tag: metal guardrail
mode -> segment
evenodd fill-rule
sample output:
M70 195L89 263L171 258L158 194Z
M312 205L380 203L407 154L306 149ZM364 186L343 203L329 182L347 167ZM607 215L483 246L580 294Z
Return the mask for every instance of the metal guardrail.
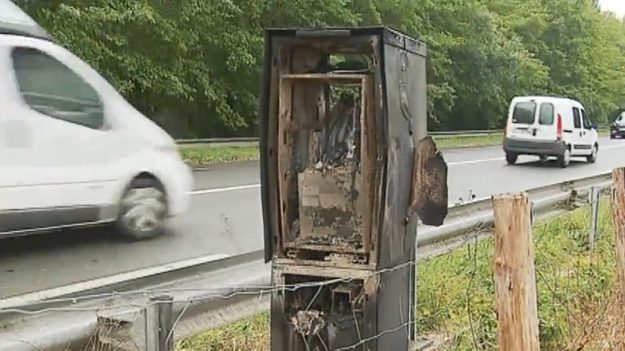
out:
M184 139L176 139L177 144L182 145L207 144L219 145L230 144L253 144L258 143L258 137L233 137L229 138L206 138ZM428 132L429 135L442 138L464 136L476 136L502 133L502 130L461 130L459 131L440 131Z
M220 146L218 145L238 144L239 146L244 145L254 145L258 143L258 137L232 137L230 138L208 138L186 139L177 139L176 142L180 145L195 145L202 144ZM477 137L486 135L499 134L503 133L503 131L499 129L491 129L487 130L469 130L447 131L434 131L428 132L428 135L439 138L468 137ZM601 126L597 129L600 131L605 131L610 128L605 126Z
M253 137L235 137L231 138L216 138L194 139L176 139L177 144L181 145L192 144L216 144L239 143L257 143L259 138Z
M166 294L174 297L174 315L179 316L174 336L176 340L250 316L268 308L271 284L269 264L264 264L261 251L226 259L200 267L191 267L174 272L168 272L140 281L105 287L109 291L115 289L116 293L72 296L51 301L42 301L36 306L5 306L0 311L0 323L4 325L0 332L0 351L15 351L41 349L50 351L63 350L70 344L78 350L105 324L112 322L127 335L145 332L144 320L146 308L150 303L150 297ZM418 227L417 246L419 259L437 254L439 248L488 232L493 222L492 205L489 197L470 203L451 207L448 220L442 227ZM534 218L567 208L566 204L572 199L577 199L589 193L592 187L607 188L611 183L611 172L555 184L526 190L533 205Z
M498 129L491 129L489 130L469 130L447 131L432 131L428 132L429 135L434 136L458 136L473 135L477 136L481 135L498 134L502 133L502 130Z

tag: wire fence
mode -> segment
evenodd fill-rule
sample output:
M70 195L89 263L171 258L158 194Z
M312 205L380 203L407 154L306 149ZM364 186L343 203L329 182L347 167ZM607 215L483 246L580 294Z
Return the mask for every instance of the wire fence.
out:
M616 270L613 229L609 203L604 196L600 199L601 209L594 218L591 208L595 200L590 201L573 212L564 212L550 217L548 221L534 223L534 248L541 350L615 350L625 335L625 320L622 316L616 283ZM437 262L428 266L421 263L420 283L427 286L419 290L419 301L417 322L422 330L439 333L453 339L451 350L496 350L498 345L497 312L494 301L495 293L492 270L494 245L492 241L479 241L474 239L461 250L457 250L443 260L439 258L432 258ZM596 220L598 225L595 248L590 244L589 235Z
M539 288L539 315L541 319L541 340L546 350L582 350L602 342L612 347L625 332L623 317L614 313L618 298L614 288L614 260L613 239L610 213L605 208L609 203L602 198L601 211L591 212L592 201L601 201L596 196L573 213L565 211L534 225L535 237L536 277ZM497 344L497 331L491 263L493 243L489 240L479 240L491 233L492 225L481 224L467 230L465 234L454 240L428 249L427 253L420 253L418 262L409 262L367 273L365 279L413 267L418 265L418 307L414 318L402 318L403 322L370 336L364 336L359 332L359 342L331 350L317 331L309 330L299 335L306 346L306 351L336 351L357 350L384 335L401 332L410 335L410 329L416 325L418 330L439 335L450 341L451 349L482 350L494 350ZM237 298L261 299L275 293L293 292L303 289L319 289L340 283L351 283L357 278L347 277L292 284L277 284L215 288L208 287L186 288L145 289L109 293L87 294L75 297L49 300L41 308L0 308L0 315L12 314L35 316L51 313L91 312L99 316L116 315L112 312L127 309L145 311L164 305L182 306L171 319L171 324L164 341L170 343L175 337L177 329L196 302L220 300L225 301ZM126 327L121 322L117 325L103 324L91 337L85 350L109 351L118 349L128 340L118 340L113 336ZM590 244L589 233L597 221L596 246ZM37 350L44 350L26 340L15 340L28 344ZM319 348L311 344L311 336L318 339ZM163 296L177 296L174 300L163 299ZM128 303L114 303L121 299L129 299ZM104 343L101 336L105 334L110 337ZM182 293L194 293L192 297L184 297ZM317 293L305 311L309 311ZM98 300L97 304L89 305L90 300Z
M74 307L70 306L41 308L36 310L20 308L10 308L0 309L0 314L14 313L27 316L39 315L49 313L92 312L98 314L107 315L107 311L117 311L132 308L140 310L149 310L153 307L165 304L173 304L184 305L180 313L175 316L172 327L167 334L166 342L173 338L177 327L192 304L206 300L228 300L236 297L249 296L261 298L277 292L294 292L302 289L317 288L320 292L322 287L331 286L340 283L348 283L353 282L355 278L348 277L294 284L276 284L265 286L236 287L237 291L226 293L219 292L223 289L199 288L195 289L137 290L120 293L85 295L75 298L57 299L48 302L76 304L81 300L88 300L96 298L108 297L109 301L122 296L141 296L149 299L148 303L126 303L107 306L106 302L97 306ZM397 332L408 327L416 321L409 320L391 329L382 331L374 336L363 338L353 345L337 348L332 351L354 350L360 346L389 333ZM117 350L126 340L109 342L108 348L101 348L104 346L96 346L96 340L102 330L98 330L93 336L85 350ZM393 272L414 266L417 262L407 262L390 268L382 269L366 274L365 279ZM162 298L162 295L174 294L182 292L199 292L207 293L204 297L188 299L184 298L171 301ZM308 344L309 340L302 333L303 341ZM313 297L307 311L313 303L316 297ZM27 339L19 342L28 343ZM106 329L111 327L107 324ZM36 345L31 345L37 349ZM330 351L327 347L325 351ZM140 346L138 349L143 350Z

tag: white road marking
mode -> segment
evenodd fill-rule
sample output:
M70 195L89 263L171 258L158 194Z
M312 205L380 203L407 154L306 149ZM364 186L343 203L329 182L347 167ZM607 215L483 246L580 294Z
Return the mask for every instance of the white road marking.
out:
M260 188L260 184L248 184L250 185L233 186L229 187L217 188L206 189L193 191L190 193L193 195L200 195L216 193L234 191L253 189ZM453 162L449 162L447 166L457 166L473 164L500 161L506 160L504 157L497 157L495 158L491 158L472 160ZM600 150L612 149L617 148L621 148L625 147L625 144L613 144L615 145L600 146Z
M471 164L482 163L505 160L504 159L504 157L499 157L495 158L481 159L475 160L471 160L454 162L450 162L449 161L448 166L453 166Z
M252 184L248 185L234 186L230 187L218 188L207 189L192 191L192 195L199 195L215 193L233 191L243 190L250 189L259 188L261 184Z
M63 286L46 290L0 299L0 309L8 309L37 303L44 302L47 300L54 299L84 291L96 289L142 278L199 265L227 258L231 256L224 254L214 254L185 260L167 264L109 276Z
M505 160L505 157L499 157L495 158L490 158L484 159L472 160L453 162L448 163L448 166L466 165L469 164L484 163L488 162L501 161ZM600 150L612 149L625 147L625 144L618 144L614 145L600 146Z

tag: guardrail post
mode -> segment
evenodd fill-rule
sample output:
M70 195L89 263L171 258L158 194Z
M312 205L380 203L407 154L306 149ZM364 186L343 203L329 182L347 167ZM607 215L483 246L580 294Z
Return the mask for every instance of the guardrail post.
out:
M589 248L592 252L595 249L597 236L598 227L599 205L600 196L601 190L597 187L592 187L590 195L591 207L591 225L589 237Z
M151 299L146 311L146 351L174 351L173 318L173 298L170 296L160 296Z
M532 225L531 206L526 193L493 196L493 201L495 236L495 250L493 264L498 322L499 349L503 351L536 351L540 349L539 338L536 285L532 236Z

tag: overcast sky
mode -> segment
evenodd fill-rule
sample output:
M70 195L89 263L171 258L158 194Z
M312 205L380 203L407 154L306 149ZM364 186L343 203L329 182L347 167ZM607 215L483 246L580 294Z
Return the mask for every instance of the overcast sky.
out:
M599 2L603 10L608 10L612 11L616 13L620 16L625 16L625 0L599 0Z

